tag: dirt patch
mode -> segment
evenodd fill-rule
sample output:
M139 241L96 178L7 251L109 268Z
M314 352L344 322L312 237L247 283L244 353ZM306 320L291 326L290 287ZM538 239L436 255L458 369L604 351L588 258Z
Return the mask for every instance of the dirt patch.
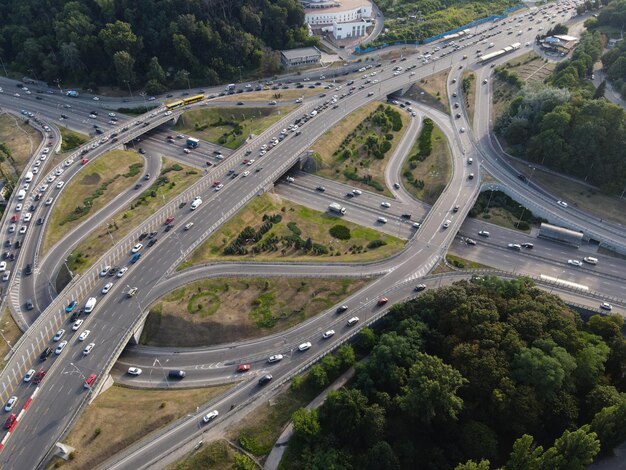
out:
M342 262L369 261L388 257L402 249L404 242L397 238L344 220L327 212L323 213L288 201L273 193L268 193L255 198L193 252L190 258L181 265L180 269L205 262L251 260L262 261ZM349 230L349 239L341 239L330 235L330 229L336 225L343 226ZM263 227L269 216L280 215L280 221L276 220L266 232ZM247 226L251 228L245 230L243 240L239 237ZM373 248L370 243L380 245Z
M93 174L86 175L80 180L79 184L84 185L94 185L100 182L102 179L101 175L96 173L91 173Z
M411 117L394 107L373 102L352 113L335 126L313 145L312 149L319 164L317 172L320 176L345 182L351 185L370 190L374 189L382 194L391 195L384 183L384 171L387 161L391 157L408 126Z
M97 397L81 416L69 435L65 442L76 448L75 459L64 464L63 468L76 469L94 468L112 455L120 451L140 439L190 412L195 412L197 407L226 392L231 385L197 389L175 390L133 390L115 385Z
M11 346L15 345L18 340L22 336L22 332L13 318L8 308L5 309L0 320L0 331L2 335L2 341L0 341L0 358L3 358L9 351ZM4 368L5 364L3 360L0 364L0 370Z
M184 347L194 347L233 342L264 336L284 330L314 316L364 287L370 279L322 279L300 278L271 278L222 278L197 281L168 294L151 307L140 343L152 346L182 346L180 339L184 337Z
M448 69L424 78L412 85L408 92L404 96L435 108L447 114L451 111L448 105L447 84L447 78L450 70Z
M18 117L6 114L0 114L0 143L5 144L10 152L10 156L5 161L0 163L0 170L5 178L9 177L15 180L24 170L27 163L36 149L40 144L42 139L42 135Z

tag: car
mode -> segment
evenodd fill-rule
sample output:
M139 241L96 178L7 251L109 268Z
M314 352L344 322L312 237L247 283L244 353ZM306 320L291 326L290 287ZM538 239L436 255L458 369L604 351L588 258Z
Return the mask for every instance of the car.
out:
M388 220L384 217L381 216L377 218L377 222L382 224L386 224Z
M443 224L443 228L446 229L450 226L451 222L452 221L448 219L446 220L445 220Z
M206 423L207 423L216 418L219 414L218 410L213 410L203 417L203 421Z
M459 129L460 133L465 133L465 129L466 128L462 127Z
M4 429L9 429L13 426L17 419L17 416L13 413L11 413L6 420L4 425Z
M141 253L134 253L130 261L131 264L135 264L141 257ZM171 225L167 227L172 227Z
M138 292L138 288L136 287L132 287L126 292L126 296L128 297L132 297L133 296Z
M485 237L489 237L490 235L491 234L487 231L482 230L478 232L478 235Z
M352 192L355 196L361 195L362 193L362 191L358 189L353 189Z
M474 173L470 173L468 176L469 181L470 180L473 180L474 178Z
M57 189L61 189L64 185L64 181L59 181L56 186Z
M452 209L453 214L454 213L457 213L460 207L459 205L455 205Z
M76 307L77 303L77 301L76 300L72 300L65 308L65 312L68 313L69 313Z
M186 231L192 228L194 224L193 222L190 222L184 226L184 230L186 230Z
M42 217L41 217L37 219L37 225L43 225L45 219Z
M26 383L30 382L36 372L34 369L29 369L24 377L23 381Z
M19 234L25 234L27 230L27 227L25 226L21 226L19 230Z
M378 299L377 304L379 306L385 305L388 301L388 298L386 297L382 297Z
M580 260L570 259L566 262L570 265L579 267L583 265L583 264Z
M320 192L325 192L326 188L322 186L318 186L317 185L316 190Z
M294 178L290 176L288 176L287 178L286 176L286 181L289 182L295 182L295 178Z
M322 338L327 339L334 335L335 334L335 330L327 330L322 334Z
M137 253L143 248L143 244L142 243L138 243L131 249L131 253Z
M559 200L558 199L557 204L565 208L569 207L567 206L569 205L565 202L561 200Z
M302 352L307 350L311 347L311 343L309 342L304 342L298 346L298 350Z
M137 376L142 374L142 369L135 367L130 367L128 370L128 374Z
M65 329L59 329L53 338L53 341L58 341L62 338L65 333Z
M111 268L111 266L107 265L100 271L100 275L101 277L105 277L109 272Z
M158 240L157 238L153 238L148 242L147 247L150 247L154 245Z
M34 305L32 301L32 299L28 299L25 304L27 310L32 310L34 309Z
M476 245L476 241L470 238L466 238L465 241L466 244L469 245L473 246Z
M5 406L5 411L7 412L11 411L17 402L18 401L18 397L16 396L11 396L7 402Z
M222 189L224 186L224 184L221 184L221 183L216 186L215 185L214 191L218 191Z
M242 173L242 177L246 177L251 173L248 171L246 171Z
M113 283L112 282L109 282L102 288L101 292L103 295L108 293L112 287L113 285Z
M55 351L56 356L57 355L60 355L66 346L68 342L66 341L62 341L58 346Z
M414 287L414 291L418 292L426 289L426 285L424 284L419 284Z
M118 272L116 276L119 278L121 278L128 269L128 267L122 267Z
M240 373L249 371L251 367L250 364L239 364L237 368L237 372Z
M267 362L269 363L273 363L278 362L282 360L284 356L281 354L278 354L270 356Z
M274 377L270 374L265 374L267 375L262 376L258 381L259 386L263 386L270 382L273 378Z
M47 348L43 350L39 356L39 360L42 362L44 362L52 353L52 349L51 347L47 347Z
M78 320L75 320L72 326L72 330L75 331L77 331L83 323L85 321L81 319L76 319Z
M4 272L6 269L7 264L6 261L1 261L0 264L0 272Z
M79 341L84 341L90 334L90 330L84 330L80 335L78 338Z
M391 207L390 203L386 202L382 202L381 205L381 206L385 208L389 208Z
M602 302L600 305L600 307L601 309L611 311L612 309L612 305L610 303L606 302Z
M45 202L45 205L48 206L52 204L54 199L52 197L48 198Z
M532 249L534 247L533 243L526 242L521 244L522 247L528 249Z
M83 355L89 355L95 346L95 343L90 343L84 348L83 353ZM87 329L86 331L88 331Z
M338 307L336 312L339 314L344 312L348 310L348 306L347 305L343 305L339 307Z
M347 322L347 326L352 326L358 322L359 320L359 318L355 316L353 317L351 317Z
M167 218L165 222L165 225L168 225L172 223L174 219L174 216L171 216Z
M510 249L516 250L517 251L521 250L521 246L520 244L510 243L506 246Z
M86 380L84 384L84 388L91 388L95 382L97 378L97 375L95 374L90 374Z

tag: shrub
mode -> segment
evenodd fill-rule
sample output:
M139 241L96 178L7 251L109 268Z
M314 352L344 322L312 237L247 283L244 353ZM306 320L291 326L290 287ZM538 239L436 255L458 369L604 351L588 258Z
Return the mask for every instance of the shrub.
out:
M378 239L377 239L369 242L367 246L368 249L374 249L383 246L387 244L384 240Z
M351 238L351 234L349 228L344 225L338 224L330 228L329 232L332 237L342 240L348 240Z

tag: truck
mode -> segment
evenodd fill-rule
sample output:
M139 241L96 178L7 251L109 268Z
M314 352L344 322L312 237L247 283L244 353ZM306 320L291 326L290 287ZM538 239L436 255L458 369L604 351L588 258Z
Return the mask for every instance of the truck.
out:
M196 197L193 201L190 206L190 208L192 211L199 207L202 203L203 202L201 198L200 197Z
M28 171L25 175L24 180L26 183L30 183L32 181L33 177L33 173L30 171Z
M78 97L78 92L73 90L70 90L66 92L66 96L69 97Z
M225 87L225 91L227 91L227 92L235 90L236 85L234 84L229 84Z
M345 207L343 207L338 203L331 203L329 206L329 210L332 212L334 212L341 215L345 215L346 211Z
M87 313L87 314L92 312L96 304L97 300L95 297L90 297L87 302L84 309L84 312Z
M188 137L186 143L187 147L192 149L197 148L200 140L192 137Z

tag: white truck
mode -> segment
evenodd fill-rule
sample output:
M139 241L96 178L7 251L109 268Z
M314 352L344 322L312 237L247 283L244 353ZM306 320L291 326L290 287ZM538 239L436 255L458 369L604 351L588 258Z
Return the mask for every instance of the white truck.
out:
M346 211L346 208L341 206L339 203L331 203L329 206L329 210L332 212L342 215L345 215Z
M27 171L25 175L24 180L26 183L30 183L32 180L34 175L33 174L31 171Z
M202 203L203 202L201 198L200 197L196 197L193 201L190 206L190 208L192 211L198 208Z
M87 313L87 314L92 312L96 304L97 300L95 297L90 297L87 302L84 309L84 312Z

